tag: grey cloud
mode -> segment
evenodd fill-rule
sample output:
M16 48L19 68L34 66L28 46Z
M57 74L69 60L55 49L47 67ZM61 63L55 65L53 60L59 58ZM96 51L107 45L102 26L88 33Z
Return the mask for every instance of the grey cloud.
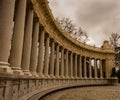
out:
M118 1L116 3L115 0L103 0L105 1L101 0L89 0L89 1L87 0L86 2L86 0L83 2L83 6L81 2L80 6L82 6L82 8L80 7L79 9L79 6L76 14L76 17L78 20L80 22L84 25L88 27L92 27L98 24L103 24L108 21L110 20L116 16L117 16L118 12L118 8L120 5L120 1L116 0ZM80 9L84 9L85 10L80 10Z
M104 39L109 39L110 34L113 32L119 32L120 35L120 0L59 0L61 1L53 0L49 0L56 2L56 9L55 6L53 10L56 10L56 14L61 14L61 16L65 17L67 12L70 12L68 11L66 12L62 10L57 6L59 6L59 2L64 2L62 9L67 8L65 7L75 8L75 11L73 16L71 16L69 17L71 18L75 17L75 21L77 25L82 27L83 29L87 31L90 36L94 39L97 45L100 45Z
M82 25L80 26L86 29L84 30L87 30L89 35L96 41L96 43L100 45L101 44L103 40L108 39L109 39L110 34L113 32L119 32L120 35L120 0L88 0L90 1L86 0L82 0L82 1L79 5L76 12L76 19L79 24L80 25Z

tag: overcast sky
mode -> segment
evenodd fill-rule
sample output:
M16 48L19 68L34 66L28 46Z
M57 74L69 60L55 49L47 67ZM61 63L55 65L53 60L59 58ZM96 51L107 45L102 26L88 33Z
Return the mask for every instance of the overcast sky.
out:
M88 35L95 41L95 45L100 46L101 46L103 40L109 39L110 34L113 32L119 32L120 35L120 0L49 0L49 4L51 9L52 9L52 14L53 12L54 17L68 17L73 20L73 21L78 27L80 26L83 30L87 31ZM93 42L92 39L91 42Z

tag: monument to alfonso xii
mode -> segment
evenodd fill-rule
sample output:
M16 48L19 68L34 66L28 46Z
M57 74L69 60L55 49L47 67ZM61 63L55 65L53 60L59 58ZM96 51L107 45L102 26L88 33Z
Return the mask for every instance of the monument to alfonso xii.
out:
M114 52L108 42L109 41L104 41L101 48L93 47L86 44L80 42L74 39L59 26L54 19L54 18L48 5L48 0L0 0L0 100L36 100L42 96L50 92L61 89L78 86L105 85L111 85L117 82L117 79L111 77L111 71L114 66ZM94 61L94 64L90 63Z

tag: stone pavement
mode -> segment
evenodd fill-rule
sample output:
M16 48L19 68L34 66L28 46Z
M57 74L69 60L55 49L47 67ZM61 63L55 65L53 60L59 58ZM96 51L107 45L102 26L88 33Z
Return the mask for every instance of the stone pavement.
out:
M49 97L49 100L120 100L120 85L116 86L102 86L96 87L98 86L92 87L83 87L71 89L66 90L57 92L49 95L50 96L47 96L43 99L41 100L48 100Z

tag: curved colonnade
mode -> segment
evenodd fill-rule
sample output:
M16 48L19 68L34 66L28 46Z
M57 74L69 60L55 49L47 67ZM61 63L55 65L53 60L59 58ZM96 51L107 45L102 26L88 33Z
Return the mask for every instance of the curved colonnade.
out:
M9 100L17 100L19 99L24 100L28 98L34 94L36 94L42 90L41 87L44 90L51 89L58 89L62 87L67 87L79 85L88 83L89 84L104 84L109 84L109 80L116 80L110 78L112 68L114 67L114 52L108 42L109 41L104 41L104 42L101 48L94 47L81 43L74 39L67 33L62 30L56 22L53 17L48 5L48 0L0 0L0 14L1 12L0 21L0 72L1 76L0 80L1 84L6 83L0 87L1 92L0 98L4 98L4 100L8 100L8 98L11 97ZM91 83L92 80L96 82ZM8 92L9 89L9 94Z

